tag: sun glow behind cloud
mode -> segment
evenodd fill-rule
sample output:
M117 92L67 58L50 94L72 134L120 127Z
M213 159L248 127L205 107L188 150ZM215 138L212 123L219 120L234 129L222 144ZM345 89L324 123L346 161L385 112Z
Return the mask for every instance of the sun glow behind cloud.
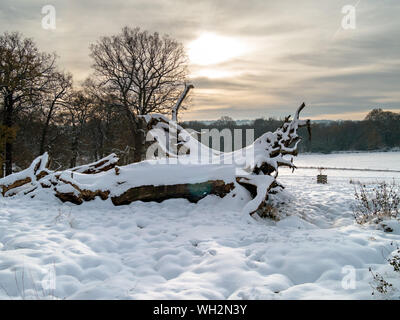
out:
M204 33L199 37L190 43L188 47L188 53L191 63L199 65L214 65L219 63L224 62L241 55L245 52L245 45L238 40L234 38L222 36L212 33Z
M202 68L197 71L194 71L192 74L193 77L206 77L211 79L230 78L228 77L238 76L242 73L234 71L229 70L213 68Z

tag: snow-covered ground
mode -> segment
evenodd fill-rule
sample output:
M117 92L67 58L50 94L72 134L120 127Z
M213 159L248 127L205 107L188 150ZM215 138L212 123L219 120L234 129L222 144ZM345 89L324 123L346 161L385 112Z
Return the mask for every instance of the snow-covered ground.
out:
M243 217L241 210L245 204L240 198L208 196L195 205L179 198L161 203L136 203L126 206L114 207L110 201L97 200L80 205L64 204L55 198L0 198L0 299L39 299L55 297L59 299L334 299L372 299L372 277L368 267L391 279L391 268L385 259L400 243L400 224L393 221L389 224L395 231L386 233L374 226L361 226L354 223L351 207L354 197L354 185L350 181L376 182L383 179L400 181L400 173L388 173L368 171L327 171L329 184L323 185L315 184L316 170L299 169L293 174L282 169L279 178L292 199L282 209L290 216L277 223L270 221L256 222ZM301 155L294 161L297 166L321 166L369 169L400 169L400 152L324 155ZM355 274L355 287L346 285L346 281Z

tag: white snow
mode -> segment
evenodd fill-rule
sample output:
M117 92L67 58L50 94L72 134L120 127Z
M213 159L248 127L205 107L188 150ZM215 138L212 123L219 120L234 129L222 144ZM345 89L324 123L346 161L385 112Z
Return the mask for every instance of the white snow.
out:
M10 198L0 197L0 299L42 299L46 298L71 299L330 299L372 299L372 276L368 269L391 276L387 258L400 242L400 224L396 221L389 221L394 232L386 233L375 226L361 226L356 224L352 216L351 206L353 199L354 185L349 183L350 179L371 182L394 178L400 183L400 173L388 173L365 171L328 171L328 185L316 184L317 170L298 169L293 175L290 170L281 170L278 180L285 186L290 202L282 210L290 215L278 222L243 219L242 208L250 201L246 193L231 194L222 199L216 196L209 196L194 204L182 199L167 200L161 203L136 202L126 206L114 207L110 200L103 201L99 199L78 205L63 203L44 191L32 199L20 195ZM386 153L323 155L304 155L295 160L297 166L328 166L380 169L385 168L400 169L400 152ZM355 289L342 287L342 281L346 274L347 266L354 266L356 278ZM179 174L171 170L156 173L165 175L166 179L179 182ZM158 166L143 165L143 175L148 174ZM54 288L47 285L54 280Z
M41 172L42 171L48 171L45 167L45 165L48 161L48 156L47 152L42 155L43 156L38 157L32 162L30 166L26 169L3 178L1 178L1 181L2 185L8 185L13 182L17 180L28 178L32 181L36 181L36 177L35 174L37 174Z
M89 175L72 172L68 170L62 171L60 178L66 181L70 181L82 189L91 190L111 190L110 196L119 195L131 188L146 185L171 185L185 183L198 183L210 180L222 180L228 183L234 182L235 169L234 165L189 164L184 165L160 164L153 160L149 160L120 167L118 176L114 170ZM44 179L51 179L53 175L60 174L56 172ZM61 188L57 186L57 189Z

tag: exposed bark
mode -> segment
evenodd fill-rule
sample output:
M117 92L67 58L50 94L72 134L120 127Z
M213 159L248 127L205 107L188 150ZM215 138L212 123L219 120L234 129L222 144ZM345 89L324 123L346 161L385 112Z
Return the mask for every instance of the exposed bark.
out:
M30 177L28 177L14 181L10 184L6 185L2 185L2 191L3 197L9 190L17 188L31 182L32 181Z
M270 194L275 194L285 188L274 180L271 182L263 183L254 178L254 176L249 176L247 177L236 177L236 181L242 186L249 191L253 199L247 206L248 214L252 216L256 214L261 217L265 217L270 218L274 220L279 220L279 218L276 209L268 202ZM262 178L264 176L255 176L258 178Z
M81 189L76 185L70 182L60 178L60 182L71 185L75 190L72 192L61 192L55 188L56 194L55 194L61 201L66 202L71 202L75 204L81 204L85 201L89 201L93 200L98 196L103 200L107 199L110 193L110 191L96 190L94 191L85 189Z
M141 201L148 202L150 201L161 202L168 199L177 198L183 198L195 203L210 194L216 195L223 197L235 188L233 183L226 184L223 180L214 180L212 181L207 181L202 183L188 184L166 185L155 186L151 185L141 186L130 189L119 196L115 196L111 198L114 205L122 205L129 204L135 201Z
M2 195L5 196L10 190L18 188L34 181L38 181L44 177L48 174L49 170L47 169L49 165L49 159L46 153L33 161L29 168L15 174L5 177L7 178L0 179L0 187L2 191Z

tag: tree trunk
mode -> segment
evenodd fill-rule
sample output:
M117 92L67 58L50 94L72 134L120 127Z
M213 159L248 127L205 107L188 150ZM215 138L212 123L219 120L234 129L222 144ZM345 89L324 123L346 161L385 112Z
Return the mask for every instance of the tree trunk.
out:
M12 94L9 94L4 100L4 113L3 124L6 128L6 130L11 129L13 124L12 114L13 112L13 103ZM8 137L5 144L5 175L7 176L11 174L12 174L12 167L13 143Z
M43 128L41 140L40 144L39 153L38 155L40 155L44 153L45 151L45 142L47 134L47 133L48 128L46 124L44 128Z
M43 127L42 133L41 140L40 144L39 155L43 154L45 151L45 143L47 135L48 129L52 114L54 106L55 105L52 105L47 116L44 128Z
M131 128L131 132L133 136L134 149L133 162L139 162L143 160L145 155L145 136L144 131L145 127L145 123L132 112L126 104L125 106L126 114L128 118L130 127Z
M101 121L98 121L97 125L97 129L99 134L99 142L100 143L96 144L96 160L100 159L104 157L104 143L105 137L104 139L104 134Z
M134 141L134 150L133 161L135 162L139 162L145 159L145 137L144 128L141 124L143 123L139 122L138 123L138 128L135 133L134 131L133 133Z
M5 175L7 176L11 174L12 174L12 154L13 144L10 142L6 142L5 147L5 170Z
M150 185L139 186L130 189L118 196L111 197L112 203L117 206L122 205L126 205L135 201L152 202L150 201L161 202L168 199L183 198L193 203L196 203L208 195L216 195L222 198L235 188L233 183L226 183L222 180L210 180L199 183L192 183L169 185L162 185L158 186Z
M70 166L71 168L76 167L76 166L78 151L79 137L76 135L74 138L72 143L71 146L72 155L70 161Z

